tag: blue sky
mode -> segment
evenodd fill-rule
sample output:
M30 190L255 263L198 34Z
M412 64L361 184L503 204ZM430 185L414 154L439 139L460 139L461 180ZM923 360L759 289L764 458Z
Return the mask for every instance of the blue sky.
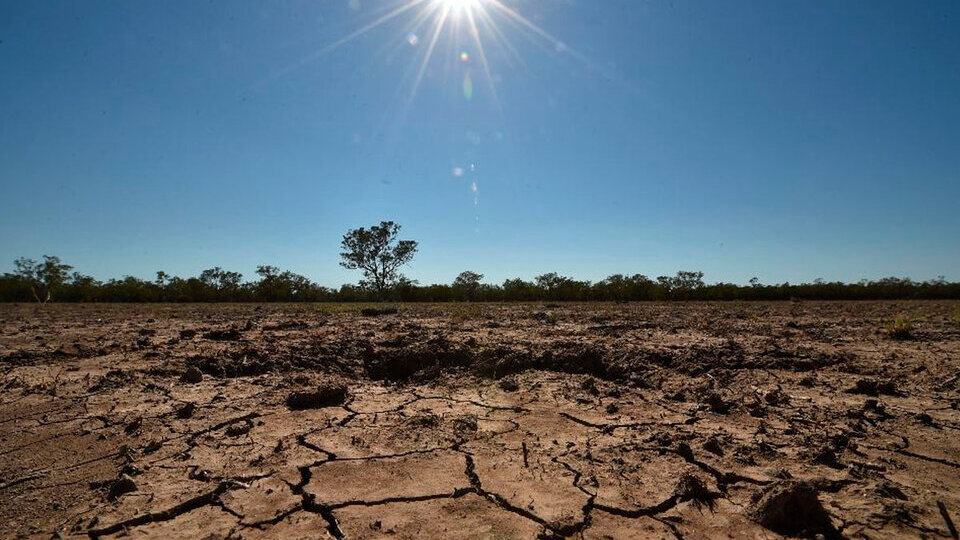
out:
M673 274L677 269L704 270L708 282L851 280L888 276L960 278L960 2L806 1L785 2L501 0L530 25L485 0L468 0L466 8L428 0L334 48L330 46L408 1L137 1L44 2L0 0L0 270L9 270L15 257L52 254L101 279L129 274L151 279L156 269L184 277L216 265L242 272L251 280L256 264L273 264L332 286L359 278L338 266L339 238L349 228L395 219L421 248L407 275L424 283L447 282L465 268L485 274L490 283L552 271L594 281L613 273ZM469 33L466 9L486 12L492 24L477 23L484 56ZM429 61L422 65L438 15L451 7ZM412 33L409 26L424 9L433 10Z

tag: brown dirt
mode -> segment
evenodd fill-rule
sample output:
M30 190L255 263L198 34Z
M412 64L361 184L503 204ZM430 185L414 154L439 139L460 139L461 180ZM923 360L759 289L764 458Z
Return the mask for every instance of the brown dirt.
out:
M0 532L0 537L139 536L190 538L774 538L787 534L880 538L951 537L945 516L960 520L960 329L953 320L957 302L686 303L610 305L413 305L373 317L361 315L359 305L0 305ZM883 329L897 314L913 317L912 340L892 340Z

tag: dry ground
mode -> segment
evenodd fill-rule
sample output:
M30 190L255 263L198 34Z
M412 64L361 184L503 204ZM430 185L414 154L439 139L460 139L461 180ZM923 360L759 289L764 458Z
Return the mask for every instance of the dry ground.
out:
M881 538L950 538L950 520L960 520L960 302L786 303L689 303L609 305L540 304L400 306L400 313L364 317L354 305L0 305L0 537L131 536L193 538L776 538L786 534ZM892 339L883 329L897 314L913 318L909 339Z

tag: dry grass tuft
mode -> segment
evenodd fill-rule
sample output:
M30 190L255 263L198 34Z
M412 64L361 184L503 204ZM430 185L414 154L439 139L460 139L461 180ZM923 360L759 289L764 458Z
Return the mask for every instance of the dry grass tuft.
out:
M897 340L908 340L913 338L913 323L912 319L901 314L885 326L885 333L889 338Z

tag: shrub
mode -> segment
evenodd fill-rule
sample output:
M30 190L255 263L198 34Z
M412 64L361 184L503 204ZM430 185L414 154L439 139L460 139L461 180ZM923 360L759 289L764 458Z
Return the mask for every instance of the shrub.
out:
M885 330L888 337L898 340L905 340L912 339L913 335L913 322L909 317L901 315L896 317L895 319L886 325Z

